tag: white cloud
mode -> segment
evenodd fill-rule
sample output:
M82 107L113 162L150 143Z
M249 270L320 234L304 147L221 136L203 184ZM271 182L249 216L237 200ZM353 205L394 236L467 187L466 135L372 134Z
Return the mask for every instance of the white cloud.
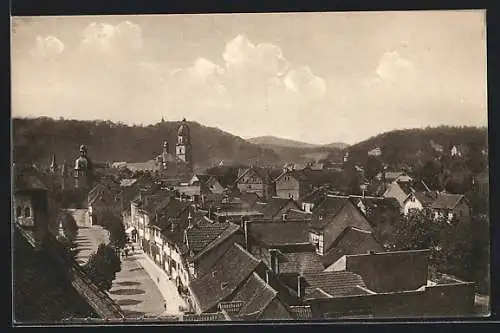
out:
M140 50L142 46L142 30L139 26L128 21L125 21L115 25L111 25L106 23L100 23L92 22L83 30L82 37L82 46L86 51L91 52L119 53L125 55L129 53L134 53Z
M377 77L383 80L395 80L404 76L410 75L415 72L415 68L412 62L400 56L397 51L391 51L383 54L379 61L378 68L377 66L376 73Z
M65 47L63 42L58 38L53 36L49 36L45 37L37 36L36 41L30 52L33 57L44 59L53 59L63 52Z
M201 81L205 82L216 79L217 76L222 75L224 71L223 68L207 59L203 58L198 58L190 68L188 68L188 72L192 77Z
M322 78L318 77L313 74L308 66L303 66L290 70L286 75L283 81L286 88L295 93L304 93L308 96L312 98L321 98L325 94L326 90L326 86L325 82Z

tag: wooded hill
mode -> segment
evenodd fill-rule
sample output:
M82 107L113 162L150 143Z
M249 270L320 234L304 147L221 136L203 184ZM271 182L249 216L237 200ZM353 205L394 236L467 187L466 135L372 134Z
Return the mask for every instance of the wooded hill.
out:
M46 117L33 119L21 118L14 118L12 122L14 157L14 162L34 162L42 166L49 166L51 155L55 153L59 164L64 160L71 164L78 155L79 145L84 144L88 147L89 157L96 161L113 161L142 162L150 160L161 153L163 142L168 141L171 153L174 153L177 136L177 132L180 122L164 122L146 126L130 126L109 121L100 121L56 120ZM190 129L193 151L193 159L196 167L208 167L222 160L226 163L236 162L246 164L251 164L258 161L271 165L282 165L283 161L280 156L270 149L266 149L250 143L241 138L215 128L203 126L196 122L187 122Z
M364 164L368 157L368 152L377 147L382 149L381 161L391 166L414 165L441 155L450 155L450 150L454 145L465 151L466 156L469 152L480 153L484 149L488 147L487 140L487 127L459 127L441 126L432 128L395 130L378 135L356 144L346 149L349 153L352 159L357 163ZM439 147L442 147L442 152L438 152Z

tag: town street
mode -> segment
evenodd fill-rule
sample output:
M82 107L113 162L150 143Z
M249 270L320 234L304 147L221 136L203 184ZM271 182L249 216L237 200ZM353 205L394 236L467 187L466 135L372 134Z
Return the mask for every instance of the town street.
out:
M158 267L141 251L136 251L127 257L121 257L121 271L117 273L111 289L108 293L111 298L121 307L127 317L134 318L145 316L152 317L163 317L180 315L179 306L185 304L179 296L176 288L173 282L169 280L166 274ZM87 227L80 227L75 242L78 252L76 258L79 264L83 265L87 262L90 255L95 252L100 244L109 242L109 236L108 231L98 225L88 226L83 219L85 218L85 214L74 214L76 220L79 227L84 225ZM136 244L135 249L139 248Z
M173 281L169 279L167 274L159 267L155 264L153 260L143 253L142 253L136 258L139 262L153 279L154 280L162 295L167 307L166 314L171 315L181 315L180 307L186 307L186 302L179 296L176 285Z

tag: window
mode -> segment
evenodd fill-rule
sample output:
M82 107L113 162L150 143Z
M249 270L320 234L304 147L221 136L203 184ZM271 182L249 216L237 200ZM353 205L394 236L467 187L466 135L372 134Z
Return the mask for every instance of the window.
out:
M17 206L16 211L16 217L21 217L22 213L22 210L20 206Z
M24 217L30 217L31 213L30 215L30 208L28 207L26 207L24 211Z

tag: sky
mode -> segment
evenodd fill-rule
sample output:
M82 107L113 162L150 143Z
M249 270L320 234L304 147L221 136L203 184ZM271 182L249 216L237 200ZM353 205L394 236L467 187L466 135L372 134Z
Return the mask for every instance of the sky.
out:
M162 117L167 121L178 121L184 118L221 129L245 138L267 135L320 144L335 142L355 143L380 133L396 129L445 125L487 126L486 43L485 11L402 11L398 12L364 12L256 14L26 17L12 17L12 117L40 117L91 120L97 119L144 125L159 122Z

